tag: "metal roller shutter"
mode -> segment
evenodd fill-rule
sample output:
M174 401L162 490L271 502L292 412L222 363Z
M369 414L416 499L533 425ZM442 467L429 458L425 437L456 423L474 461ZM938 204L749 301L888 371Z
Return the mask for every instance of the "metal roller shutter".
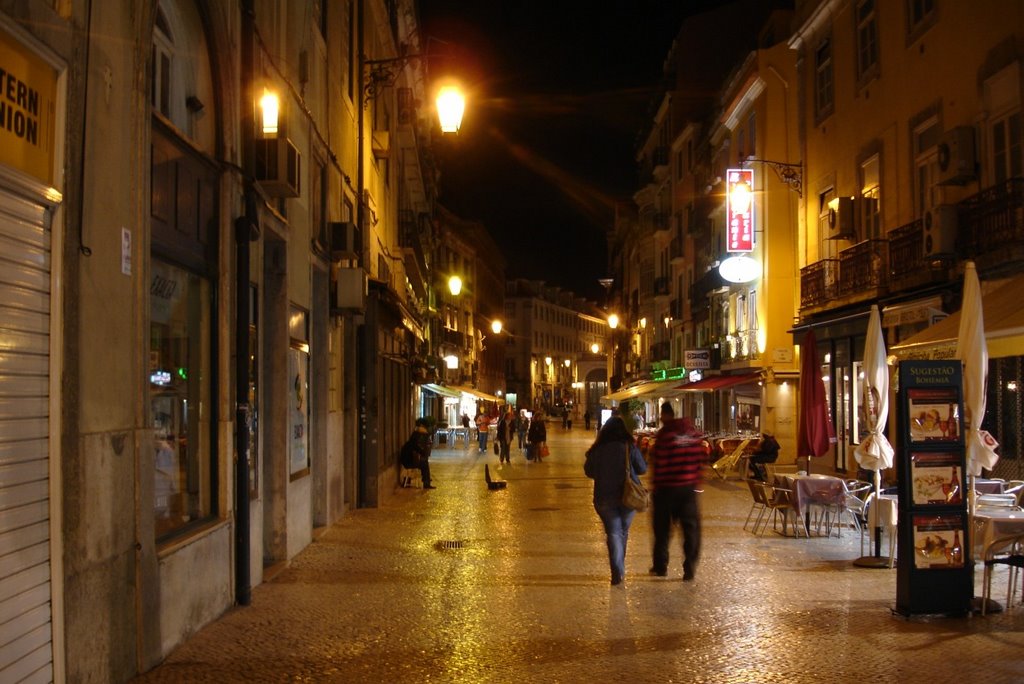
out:
M50 681L53 676L52 652L49 496L49 394L50 244L49 211L43 206L0 191L0 681Z

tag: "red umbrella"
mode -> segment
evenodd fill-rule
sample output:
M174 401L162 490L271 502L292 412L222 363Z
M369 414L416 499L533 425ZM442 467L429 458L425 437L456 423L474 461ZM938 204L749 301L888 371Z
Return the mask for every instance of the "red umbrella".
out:
M800 402L799 423L797 438L797 457L808 457L808 472L810 469L810 456L823 456L835 441L835 437L832 425L817 353L816 340L812 330L808 330L801 345L801 362L799 398Z

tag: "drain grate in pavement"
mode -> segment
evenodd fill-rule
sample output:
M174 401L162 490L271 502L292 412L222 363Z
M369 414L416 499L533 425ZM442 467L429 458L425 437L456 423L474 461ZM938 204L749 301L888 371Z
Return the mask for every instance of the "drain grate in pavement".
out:
M441 551L452 550L460 550L466 548L466 543L461 540L443 540L438 542L434 545L436 549Z

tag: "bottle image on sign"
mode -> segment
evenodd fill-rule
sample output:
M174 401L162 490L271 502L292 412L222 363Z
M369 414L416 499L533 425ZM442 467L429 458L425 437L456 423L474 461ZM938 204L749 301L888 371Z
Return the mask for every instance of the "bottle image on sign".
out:
M957 472L957 467L953 466L951 470L951 477L948 483L944 484L942 488L946 498L946 503L953 504L957 504L961 503L961 491L959 478Z

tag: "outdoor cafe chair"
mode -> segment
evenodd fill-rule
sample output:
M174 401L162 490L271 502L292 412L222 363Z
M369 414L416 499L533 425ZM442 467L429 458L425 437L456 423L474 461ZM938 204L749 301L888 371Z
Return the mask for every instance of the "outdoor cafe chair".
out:
M1018 507L1021 503L1022 496L1024 496L1024 480L1010 480L1005 483L1004 494L1012 494L1016 496L1017 503Z
M804 531L804 536L809 538L809 533L803 519L797 515L793 504L792 491L787 489L766 484L755 480L751 486L760 489L763 493L766 511L770 511L770 515L762 515L760 528L762 537L767 527L769 517L772 521L773 529L777 529L777 524L780 518L782 519L784 534L789 522L792 521L795 536L799 536L800 529ZM757 533L758 527L755 523L754 533Z
M998 565L1004 565L1008 566L1006 612L1010 612L1012 604L1013 595L1016 585L1018 570L1024 567L1024 533L1000 537L992 541L985 549L983 558L984 565L982 615L985 615L988 602L991 595L991 586L994 567Z
M1017 494L978 494L976 500L977 505L981 506L1007 508L1013 508L1017 507Z
M768 504L767 495L763 486L763 482L752 479L747 479L746 481L750 490L753 502L743 527L745 531L751 520L756 512L758 516L754 520L753 530L755 532L768 509Z

